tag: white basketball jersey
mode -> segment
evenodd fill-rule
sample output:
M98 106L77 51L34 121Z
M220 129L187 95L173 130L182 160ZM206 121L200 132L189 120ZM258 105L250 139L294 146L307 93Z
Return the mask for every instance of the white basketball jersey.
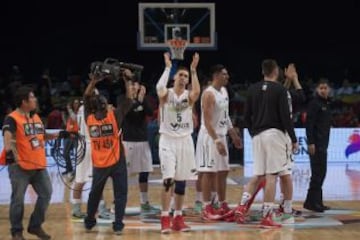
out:
M205 89L204 93L207 91L212 92L215 98L215 103L214 110L212 114L212 120L211 122L214 129L217 134L220 135L224 136L227 134L228 128L228 121L230 121L229 115L228 110L229 112L229 99L227 91L225 87L221 87L220 91L216 90L213 86L210 86ZM204 115L202 101L201 104L201 129L206 131L206 129L204 121Z
M177 96L172 88L168 90L166 103L160 108L160 128L159 133L174 137L182 137L190 135L193 131L192 107L189 102L189 91L185 90L180 96Z
M79 128L79 134L85 137L86 142L90 143L90 136L88 130L87 124L86 123L84 109L84 105L81 105L78 111L77 116L77 121Z

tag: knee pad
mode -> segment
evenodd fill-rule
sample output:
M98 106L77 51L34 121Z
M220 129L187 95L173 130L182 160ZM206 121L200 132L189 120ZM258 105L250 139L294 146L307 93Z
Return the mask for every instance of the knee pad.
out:
M140 173L139 174L139 179L138 177L139 183L147 183L148 181L149 172L142 172Z
M180 195L184 195L185 193L186 181L175 181L175 188L174 193Z
M167 193L172 186L173 186L174 182L175 181L171 178L167 178L169 179L164 179L163 182L164 188L165 186L165 190Z

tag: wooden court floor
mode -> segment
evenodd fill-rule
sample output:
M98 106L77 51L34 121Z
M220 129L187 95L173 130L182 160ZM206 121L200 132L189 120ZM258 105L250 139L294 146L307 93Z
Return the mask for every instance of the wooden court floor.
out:
M56 172L51 174L53 183L54 191L52 202L49 208L44 228L55 240L83 240L140 239L161 239L168 240L189 239L193 240L238 239L259 240L314 240L325 239L329 240L338 239L360 239L360 201L331 201L325 202L334 209L325 214L315 214L307 211L303 212L304 217L296 219L296 225L286 226L277 230L266 230L258 228L257 224L238 225L231 223L216 222L204 223L197 217L187 218L189 224L193 230L187 233L174 233L163 235L159 233L160 225L156 219L140 219L135 213L139 203L139 199L135 176L129 178L129 188L128 209L132 212L131 216L127 216L125 222L126 226L122 235L118 236L113 234L110 221L99 221L93 232L89 233L85 232L82 222L74 220L71 216L70 192L59 179ZM0 240L10 240L8 214L8 203L3 199L9 199L11 193L6 174L3 171L0 175L0 192L1 196L0 207ZM151 176L150 191L150 201L156 205L160 204L159 194L161 186L158 182L160 175L157 169ZM242 192L241 184L229 184L227 194L228 201L234 205L238 202ZM24 221L24 228L26 228L36 198L29 187L27 194ZM192 207L195 193L193 183L189 183L187 188L186 207ZM109 181L105 190L105 199L109 204L112 199L111 182ZM241 167L232 168L230 176L238 177L243 172ZM24 232L26 239L32 240L37 238ZM295 207L301 209L301 202L295 202ZM89 192L84 192L84 202Z

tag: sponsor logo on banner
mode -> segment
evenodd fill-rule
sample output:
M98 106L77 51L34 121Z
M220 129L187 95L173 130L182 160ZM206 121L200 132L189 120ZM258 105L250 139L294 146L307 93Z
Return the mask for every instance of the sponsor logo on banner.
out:
M349 144L345 150L345 155L347 159L348 159L351 154L355 154L360 152L360 131L358 130L354 130L354 132L349 136L348 140Z

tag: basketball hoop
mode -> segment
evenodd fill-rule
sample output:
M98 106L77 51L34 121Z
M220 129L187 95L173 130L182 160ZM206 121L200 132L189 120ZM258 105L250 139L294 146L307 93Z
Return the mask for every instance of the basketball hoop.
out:
M184 52L188 44L188 41L181 39L171 39L167 41L167 43L170 49L171 54L171 58L174 59L179 60L183 60L184 58Z

